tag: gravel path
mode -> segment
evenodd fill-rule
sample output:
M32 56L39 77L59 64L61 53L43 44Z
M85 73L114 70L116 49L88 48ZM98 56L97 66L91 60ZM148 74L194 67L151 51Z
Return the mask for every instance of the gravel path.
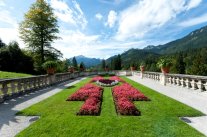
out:
M32 123L40 117L34 116L30 117L22 116L15 116L15 115L17 112L22 110L45 99L59 92L65 88L69 86L73 85L86 78L78 78L80 79L71 80L61 84L57 85L54 87L47 88L42 90L39 90L35 92L30 93L12 100L7 101L2 104L0 104L0 137L13 137L18 133L27 127Z
M202 92L190 89L184 88L178 86L170 85L164 86L159 83L159 82L149 79L141 79L140 77L136 76L129 76L128 78L135 81L152 89L153 89L158 92L174 99L200 111L204 113L205 115L206 116L196 117L184 117L184 120L185 118L187 122L186 123L193 127L202 133L206 136L207 136L207 96L207 92Z

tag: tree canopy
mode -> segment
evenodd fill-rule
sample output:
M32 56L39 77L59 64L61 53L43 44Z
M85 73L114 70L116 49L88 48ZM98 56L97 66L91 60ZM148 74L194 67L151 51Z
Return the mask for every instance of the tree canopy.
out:
M52 47L51 44L54 40L58 39L57 35L59 32L57 19L53 12L53 10L48 3L44 0L36 0L36 2L30 7L29 11L25 14L24 19L20 24L19 30L20 34L20 37L31 51L32 51L35 57L40 59L35 60L36 64L40 66L47 60L52 60L57 59L57 58L62 56L61 52Z

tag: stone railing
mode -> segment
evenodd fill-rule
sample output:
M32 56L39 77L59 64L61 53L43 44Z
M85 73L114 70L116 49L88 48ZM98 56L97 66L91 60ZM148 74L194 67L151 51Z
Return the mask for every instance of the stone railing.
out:
M0 80L0 103L5 101L6 100L20 96L25 94L26 93L34 91L40 89L56 84L72 79L83 76L97 75L97 72L76 72L74 73L58 73L54 75L45 75L28 77L24 78L8 79L4 79Z
M203 91L207 91L207 76L201 76L189 75L173 74L167 74L166 77L166 82L167 84L171 84L184 87L191 89Z
M129 70L114 70L112 71L99 71L98 74L101 75L107 75L105 74L111 75L124 76L131 76L133 72Z
M202 91L207 91L207 76L200 76L192 75L174 74L166 74L155 72L146 72L148 71L143 72L137 71L135 71L131 74L139 76L141 78L146 78L154 80L159 82L164 85L174 85L179 86L190 89Z

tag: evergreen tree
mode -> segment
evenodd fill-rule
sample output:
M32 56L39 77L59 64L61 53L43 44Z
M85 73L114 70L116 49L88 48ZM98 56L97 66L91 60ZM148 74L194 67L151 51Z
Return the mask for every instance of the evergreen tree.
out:
M121 64L122 66L121 61L121 55L119 53L118 55L116 63L117 61L117 70L121 70L122 67Z
M51 44L54 40L58 39L57 34L59 32L57 23L57 19L53 12L53 10L48 3L44 0L36 0L36 2L31 6L29 11L25 14L23 23L22 21L19 29L20 33L20 37L28 47L31 51L35 53L35 55L40 57L40 63L37 65L41 66L45 61L45 56L49 55L54 56L52 57L61 55L61 53L52 47L51 48ZM57 54L56 55L52 55L55 54Z
M31 57L26 55L22 51L19 47L18 43L14 41L8 44L8 46L3 47L5 48L0 48L0 70L5 71L15 72L30 73L34 73L33 61Z
M0 38L0 48L7 46L6 45Z
M104 71L106 67L106 63L104 59L102 61L102 68Z
M72 62L74 68L78 68L78 65L75 57L73 57Z
M85 65L82 61L80 64L80 69L81 71L85 70Z
M174 73L181 74L185 74L185 64L183 60L183 54L181 53L179 54L178 54L176 58L175 64L174 67L175 65L175 70L176 72Z

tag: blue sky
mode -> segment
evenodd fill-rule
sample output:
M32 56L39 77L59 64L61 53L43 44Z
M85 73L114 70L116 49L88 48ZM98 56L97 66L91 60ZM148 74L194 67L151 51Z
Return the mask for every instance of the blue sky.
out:
M46 0L54 10L54 12L58 19L60 28L60 32L58 35L62 38L55 41L52 45L63 53L65 59L67 58L79 55L83 55L88 57L103 58L107 58L113 55L121 53L131 48L142 48L151 45L159 45L182 37L194 30L207 25L207 0ZM9 41L15 40L19 42L22 49L26 47L19 37L18 31L19 23L24 19L24 13L26 13L31 5L36 0L0 0L0 37L5 43L9 43Z

